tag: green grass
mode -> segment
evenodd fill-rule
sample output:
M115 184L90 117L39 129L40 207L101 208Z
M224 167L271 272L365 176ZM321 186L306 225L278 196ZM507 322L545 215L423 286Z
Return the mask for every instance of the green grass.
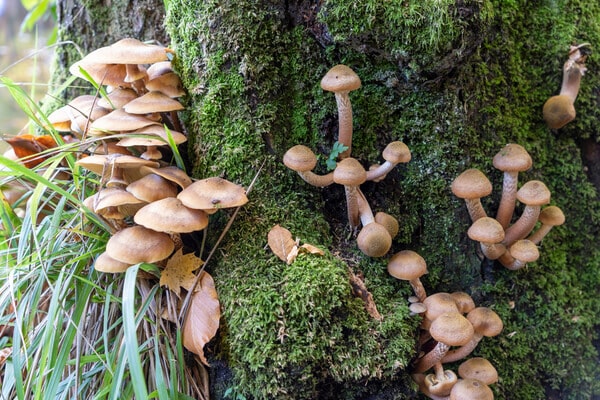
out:
M0 208L0 324L13 327L13 334L0 337L0 347L13 350L0 371L0 399L110 399L127 398L186 399L203 398L206 389L197 383L205 370L193 361L191 366L186 363L181 337L175 325L162 318L164 299L168 298L152 276L158 272L155 266L143 264L132 267L124 274L112 276L96 272L93 267L94 258L102 252L110 233L109 225L82 205L83 200L94 193L99 183L95 175L87 173L74 164L81 144L62 144L44 153L47 158L38 168L30 169L4 156L0 156L0 186L3 190L16 184L25 187L22 197L12 207L3 197ZM18 105L28 116L33 130L53 135L61 143L57 132L44 130L47 120L34 100L20 86L2 77L2 82Z

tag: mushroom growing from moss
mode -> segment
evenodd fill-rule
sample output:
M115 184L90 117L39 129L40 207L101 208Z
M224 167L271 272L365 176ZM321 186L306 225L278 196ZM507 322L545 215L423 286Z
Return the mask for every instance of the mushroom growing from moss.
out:
M472 221L474 222L480 218L488 216L487 215L481 204L481 198L491 194L492 190L492 186L489 180L480 170L473 168L464 171L452 182L451 189L454 195L465 200L466 206Z
M536 180L526 182L517 193L517 200L526 205L525 206L521 215L517 221L505 230L505 236L503 242L505 246L509 247L517 240L525 238L534 228L540 214L541 206L548 204L550 200L551 194L549 190L543 182Z
M390 275L401 280L407 280L413 289L415 295L421 303L423 302L427 296L423 285L419 278L427 273L427 266L425 260L418 253L411 250L403 250L391 257L387 266L387 270Z
M403 142L395 141L387 145L382 154L385 161L382 165L377 166L367 171L367 180L373 181L377 181L384 178L386 174L390 172L398 163L408 163L411 159L411 153L408 147Z
M574 104L580 88L581 78L586 72L585 62L587 58L587 53L580 50L590 44L585 43L578 46L571 46L568 59L563 66L563 78L561 88L559 95L552 96L546 101L543 107L543 116L549 128L554 129L560 129L576 117L576 112Z
M340 64L331 68L321 80L321 86L323 90L330 91L335 94L338 112L338 121L339 131L338 142L347 147L347 149L339 155L341 160L351 155L353 127L352 114L352 108L349 96L349 92L360 88L361 84L360 78L352 69L345 65Z
M538 220L542 225L532 234L527 238L529 240L535 244L538 245L542 240L550 231L554 226L562 225L565 221L565 215L559 207L555 206L548 206L541 210Z
M449 400L493 400L494 398L492 390L485 384L479 380L467 378L468 379L460 379L454 386L450 394Z
M496 260L506 251L506 247L502 243L505 235L504 230L501 225L496 219L489 217L483 217L475 221L468 229L467 234L469 238L480 243L480 247L484 256L491 260Z

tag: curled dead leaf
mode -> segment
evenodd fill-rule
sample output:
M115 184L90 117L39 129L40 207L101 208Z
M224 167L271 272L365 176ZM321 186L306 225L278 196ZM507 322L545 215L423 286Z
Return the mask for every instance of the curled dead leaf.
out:
M300 246L299 244L299 240L294 241L294 240L290 231L284 228L279 225L275 225L268 233L268 244L274 254L289 265L295 261L299 253L307 253L319 255L324 255L324 251L311 244L306 243Z
M204 346L215 336L218 329L221 314L219 301L213 278L206 272L202 272L201 278L197 286L197 290L192 295L187 316L183 325L183 344L186 349L198 355L200 359L205 365L209 365L204 354Z

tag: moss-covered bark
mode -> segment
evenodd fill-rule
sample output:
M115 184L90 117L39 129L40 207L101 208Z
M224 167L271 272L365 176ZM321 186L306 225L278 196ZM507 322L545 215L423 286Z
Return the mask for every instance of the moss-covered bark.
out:
M594 343L598 330L600 268L598 192L588 180L578 144L585 143L587 152L598 140L599 57L592 53L577 103L578 119L557 132L546 128L540 112L545 99L559 90L562 66L570 43L600 43L600 6L593 2L459 1L270 1L238 0L214 1L168 0L166 27L177 55L175 64L189 93L185 100L189 110L182 115L189 138L188 152L191 171L197 177L218 175L247 186L262 166L249 203L238 216L217 257L207 267L214 276L223 307L222 330L211 346L214 377L213 398L222 398L227 389L248 398L358 398L402 399L416 396L406 369L416 352L417 319L409 316L406 301L411 287L386 275L386 260L363 257L348 234L342 187L315 188L306 184L280 162L286 149L301 142L326 159L338 135L334 96L319 89L319 80L332 65L345 62L360 75L364 87L351 94L355 121L353 155L366 165L380 160L381 150L392 140L403 140L412 151L413 161L390 174L384 182L362 186L374 210L383 210L399 218L402 227L390 253L407 248L416 250L427 260L430 273L423 279L428 292L464 290L472 294L477 304L493 307L501 316L506 327L500 336L482 341L475 353L490 358L502 378L493 388L498 399L587 398L600 395L598 356ZM449 184L464 168L478 167L490 177L496 190L483 204L492 215L497 207L502 175L491 166L491 157L508 142L521 143L531 154L535 164L521 179L542 179L552 191L552 203L561 207L567 216L566 224L555 229L543 243L540 260L519 271L483 266L465 232L470 222L463 203L450 194ZM324 257L303 255L289 267L265 249L268 230L275 224L283 225L304 242L315 243L328 251ZM352 295L347 270L362 275L384 319L381 323L369 317L361 301Z

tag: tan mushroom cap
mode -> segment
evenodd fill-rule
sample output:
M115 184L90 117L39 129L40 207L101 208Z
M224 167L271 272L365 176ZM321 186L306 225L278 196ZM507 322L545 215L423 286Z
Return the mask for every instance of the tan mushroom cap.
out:
M108 93L107 98L103 97L98 100L98 105L107 109L116 109L121 108L125 105L138 97L138 95L133 89L127 88L116 88Z
M521 239L523 240L518 240L510 246L509 251L510 255L516 259L524 263L532 262L536 261L539 257L539 250L537 246L531 241L527 239Z
M475 221L469 228L467 232L468 237L473 240L484 243L501 243L505 235L504 229L496 219L489 217L482 217Z
M94 263L94 269L101 272L110 273L118 273L125 272L132 264L127 263L119 261L111 257L105 252L102 252L97 258Z
M285 166L294 171L299 172L303 172L310 171L316 166L317 162L317 158L313 151L306 146L302 145L295 145L286 151L283 157L283 162Z
M375 222L376 222L382 225L387 229L390 234L392 238L396 237L399 231L399 223L397 219L391 215L387 213L379 211L375 215Z
M449 399L452 400L493 400L494 398L492 390L484 383L478 380L466 378L468 379L460 379L454 386L451 391Z
M171 61L162 61L154 63L147 68L148 79L151 80L168 73L173 73Z
M347 186L358 186L366 181L367 174L363 166L354 158L348 157L338 162L338 163L333 173L333 179L335 183Z
M147 166L142 166L139 171L144 175L152 173L156 174L176 184L184 189L193 183L192 179L183 171L179 168L175 166L168 166L160 168Z
M550 129L559 129L575 119L576 115L576 111L571 97L566 95L557 95L549 98L545 103L543 107L543 117Z
M211 177L194 182L184 189L178 194L177 198L187 207L204 210L208 212L216 212L218 209L236 207L246 204L248 201L244 188L223 178L217 177Z
M149 203L169 197L175 197L177 194L177 189L175 184L156 174L148 174L128 185L125 190L137 198L145 202Z
M382 257L391 249L392 239L386 228L382 225L376 222L372 222L362 227L357 237L357 244L360 250L369 257Z
M486 359L482 357L473 357L463 362L459 365L458 372L459 376L464 379L475 379L480 381L487 385L493 384L498 381L498 373L495 367Z
M503 329L503 322L496 312L487 307L476 307L467 314L467 318L472 325L475 331L479 334L488 337L493 337L499 335Z
M166 233L157 232L142 226L132 226L119 231L108 240L106 247L106 251L110 257L126 263L135 264L142 262L154 263L165 259L174 251L174 243Z
M405 280L411 280L416 279L427 273L427 266L425 260L418 253L411 250L402 250L391 257L387 266L387 270L390 275L398 279Z
M102 214L102 211L110 207L116 207L130 205L142 204L144 202L137 198L132 194L118 187L106 187L108 188L103 188L94 195L93 200L93 211Z
M429 331L432 337L437 341L450 346L462 346L468 343L473 336L474 332L473 327L469 321L463 315L456 311L452 312L446 312L441 314L432 321Z
M547 204L550 202L551 193L544 183L540 181L536 180L532 180L527 182L518 190L517 195L517 200L524 204L534 206L539 206Z
M348 92L357 89L361 87L361 82L359 77L352 69L345 65L340 64L331 68L321 80L321 86L323 90L334 92Z
M72 100L66 105L56 110L49 115L48 114L48 119L57 130L62 131L70 131L71 129L72 121L78 117L82 117L87 120L88 118L92 121L104 115L108 114L109 110L98 104L99 99L92 95L81 95Z
M455 301L458 308L459 312L465 314L469 312L475 308L475 303L471 296L465 292L459 291L450 293L451 296Z
M451 187L453 193L458 197L464 199L475 199L487 196L492 193L492 186L489 180L480 170L473 168L464 171L452 182Z
M543 209L542 209L538 218L541 223L552 226L557 226L562 225L565 221L565 215L559 207L555 206L549 206Z
M182 82L177 74L173 72L169 72L171 73L166 73L148 81L145 85L147 90L152 91L159 91L165 94L170 97L180 97L186 94L183 88Z
M110 132L133 131L144 127L150 125L156 124L156 121L141 115L127 113L124 109L116 109L97 119L91 124L92 133L101 135L104 132Z
M493 166L502 171L512 171L519 172L528 170L532 165L532 158L523 146L511 143L504 146L493 158Z
M88 81L88 77L81 70L91 77L94 82L100 85L106 85L116 87L122 87L126 88L131 87L130 83L124 81L127 74L126 65L122 64L96 63L88 62L84 60L80 60L69 67L69 72L75 76Z
M159 163L154 161L144 160L134 156L117 153L112 154L96 154L79 159L76 164L101 176L106 170L110 170L110 165L115 165L121 168L140 168L143 166L158 167Z
M108 46L97 49L85 56L82 61L87 64L93 63L98 64L150 64L162 61L169 61L168 53L173 53L173 50L157 45L147 44L133 38L124 38Z
M134 221L138 224L159 232L165 232L186 233L203 230L208 224L208 215L203 211L186 207L180 200L174 197L168 197L155 201L142 207L134 216Z
M428 320L433 321L440 315L447 312L458 312L459 310L457 304L455 300L449 293L443 292L437 292L426 297L423 302L427 308L425 316Z
M139 97L132 100L123 106L123 109L127 112L133 114L144 114L158 112L164 112L175 111L184 109L183 105L178 101L159 91L150 91Z
M410 150L407 145L400 141L394 141L387 145L382 153L382 157L387 161L391 162L395 164L402 163L406 163L410 161L412 156Z

